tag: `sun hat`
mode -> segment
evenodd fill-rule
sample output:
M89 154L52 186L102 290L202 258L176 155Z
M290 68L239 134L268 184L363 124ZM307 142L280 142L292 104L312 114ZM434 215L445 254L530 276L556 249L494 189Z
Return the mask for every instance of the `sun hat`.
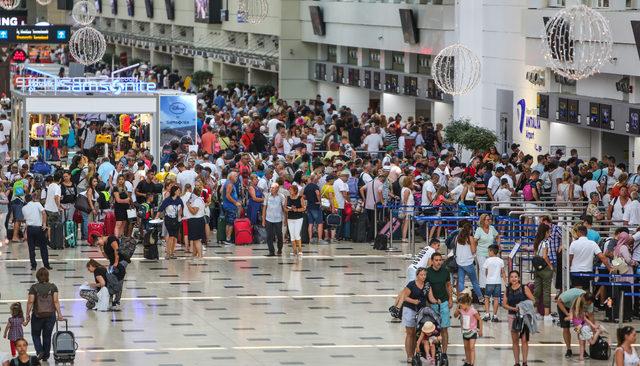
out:
M434 323L430 321L426 321L428 322L425 322L422 328L422 332L425 333L431 333L435 331L436 329L436 327Z

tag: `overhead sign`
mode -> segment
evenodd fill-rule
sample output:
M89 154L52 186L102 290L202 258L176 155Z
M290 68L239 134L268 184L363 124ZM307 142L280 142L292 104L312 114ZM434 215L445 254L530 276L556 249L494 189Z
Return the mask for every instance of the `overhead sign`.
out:
M5 43L38 43L43 44L64 43L68 43L71 33L71 28L67 25L52 25L46 26L24 25L22 26L0 26L0 44Z
M12 54L10 60L11 62L16 63L24 63L28 58L28 56L26 52L22 49L16 49Z
M194 139L197 133L197 99L195 95L173 95L169 96L160 96L160 146L163 146L175 138L179 140L184 136Z
M540 119L535 110L527 110L526 105L525 99L520 99L517 104L519 115L519 129L520 133L524 133L526 140L535 141L536 137L535 131L541 129ZM534 149L538 152L542 152L542 147L536 143Z
M27 10L16 10L8 11L0 9L0 26L18 26L27 24Z
M57 78L35 77L20 77L16 79L15 88L27 93L40 92L66 93L70 92L75 93L97 93L118 95L129 93L152 93L156 91L157 87L156 83L148 82L142 82L134 79L124 78Z

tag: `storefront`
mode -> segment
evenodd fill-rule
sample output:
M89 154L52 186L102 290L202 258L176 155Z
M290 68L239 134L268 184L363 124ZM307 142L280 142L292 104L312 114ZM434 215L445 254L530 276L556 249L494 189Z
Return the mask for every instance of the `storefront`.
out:
M12 95L12 109L13 127L11 133L12 148L11 153L15 159L21 150L26 149L33 157L44 154L48 160L56 161L63 144L59 123L61 118L86 122L97 122L99 127L98 134L110 131L111 141L100 142L99 147L107 145L106 149L97 149L101 156L109 148L116 158L125 153L130 148L148 148L157 159L160 155L161 145L161 136L179 138L186 135L195 137L196 129L196 96L173 91L156 90L155 84L123 79L70 78L18 78Z

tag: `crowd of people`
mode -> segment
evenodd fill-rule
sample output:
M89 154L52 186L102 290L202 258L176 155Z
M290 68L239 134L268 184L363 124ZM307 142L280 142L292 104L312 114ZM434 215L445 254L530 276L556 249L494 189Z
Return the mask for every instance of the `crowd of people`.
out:
M36 247L42 258L39 283L48 284L48 243L55 242L56 227L71 219L79 225L77 245L98 245L109 265L90 259L86 268L94 278L81 293L89 309L97 308L103 290L109 295L112 308L118 308L129 257L125 247L136 230L146 231L148 220L163 219L164 260L175 260L178 248L195 260L202 258L208 244L234 245L240 235L234 228L239 219L247 218L255 229L252 241L267 244L270 256L290 255L301 259L305 243L326 244L342 241L373 242L391 217L400 225L390 231L402 242L409 242L414 216L444 216L452 210L464 217L484 201L494 202L499 216L508 214L508 204L517 200L534 207L542 200L556 200L564 205L585 205L584 215L573 231L574 240L568 248L571 271L571 289L551 299L552 288L562 289L562 232L552 217L540 217L533 245L535 285L528 286L503 258L504 246L495 215L481 214L477 222L461 221L453 232L437 224L427 232L421 227L418 233L430 239L427 257L396 301L406 332L407 359L411 360L422 342L434 341L432 335L421 337L416 330L416 314L429 305L438 314L437 337L446 355L452 314L463 321L466 364L475 364L474 341L483 334L482 322L500 322L500 305L507 311L516 364L527 365L529 337L536 330L536 318L550 322L554 300L570 358L571 328L590 329L578 333L580 341L591 343L603 330L593 316L592 303L598 307L614 298L613 307L620 305L609 288L590 285L596 274L615 272L614 259L623 258L628 276L615 279L631 286L640 257L635 230L640 224L640 205L638 198L640 167L635 175L612 157L582 161L574 149L566 159L562 151L534 156L523 153L517 143L510 146L510 152L499 153L495 147L473 152L468 160L445 141L443 125L420 117L381 114L371 111L357 115L347 106L337 106L331 97L287 102L274 95L259 95L256 89L239 83L234 89L209 84L197 90L179 75L144 66L134 72L134 76L162 82L162 86L193 90L198 94L198 135L169 142L155 158L142 142L119 157L105 156L94 140L106 121L87 123L64 116L53 116L53 120L67 119L80 148L68 166L30 160L27 150L4 168L0 186L0 241L28 242L31 269L37 269ZM32 324L32 335L43 334L44 341L33 341L40 359L48 358L52 323L59 311L44 320L28 315L34 311L29 301L24 322ZM605 248L592 226L610 222L619 227ZM114 215L113 233L90 233L89 224ZM619 340L621 352L615 354L626 366L632 340L628 328ZM521 311L534 314L519 328L510 327ZM640 304L625 304L625 320L638 314ZM14 344L19 338L12 321L9 328ZM390 213L377 206L402 207ZM57 305L56 286L48 286ZM36 297L45 285L29 290ZM472 303L483 305L481 316ZM594 257L603 265L594 269ZM65 239L63 246L76 246ZM581 343L580 358L587 343ZM614 320L617 312L606 313Z

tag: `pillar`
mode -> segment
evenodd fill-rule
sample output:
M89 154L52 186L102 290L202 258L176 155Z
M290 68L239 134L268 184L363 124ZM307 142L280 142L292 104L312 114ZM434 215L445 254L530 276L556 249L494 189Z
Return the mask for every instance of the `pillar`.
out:
M431 120L434 124L441 123L445 124L452 119L453 111L454 108L452 104L441 102L433 102L431 113Z
M358 116L367 111L369 106L369 91L365 89L355 87L345 86L340 86L338 91L340 96L338 97L340 104L338 105L345 105L351 107L353 113Z
M411 97L385 93L382 93L382 101L381 105L382 113L388 117L393 115L400 114L404 120L409 117L415 115L416 106L415 99Z

